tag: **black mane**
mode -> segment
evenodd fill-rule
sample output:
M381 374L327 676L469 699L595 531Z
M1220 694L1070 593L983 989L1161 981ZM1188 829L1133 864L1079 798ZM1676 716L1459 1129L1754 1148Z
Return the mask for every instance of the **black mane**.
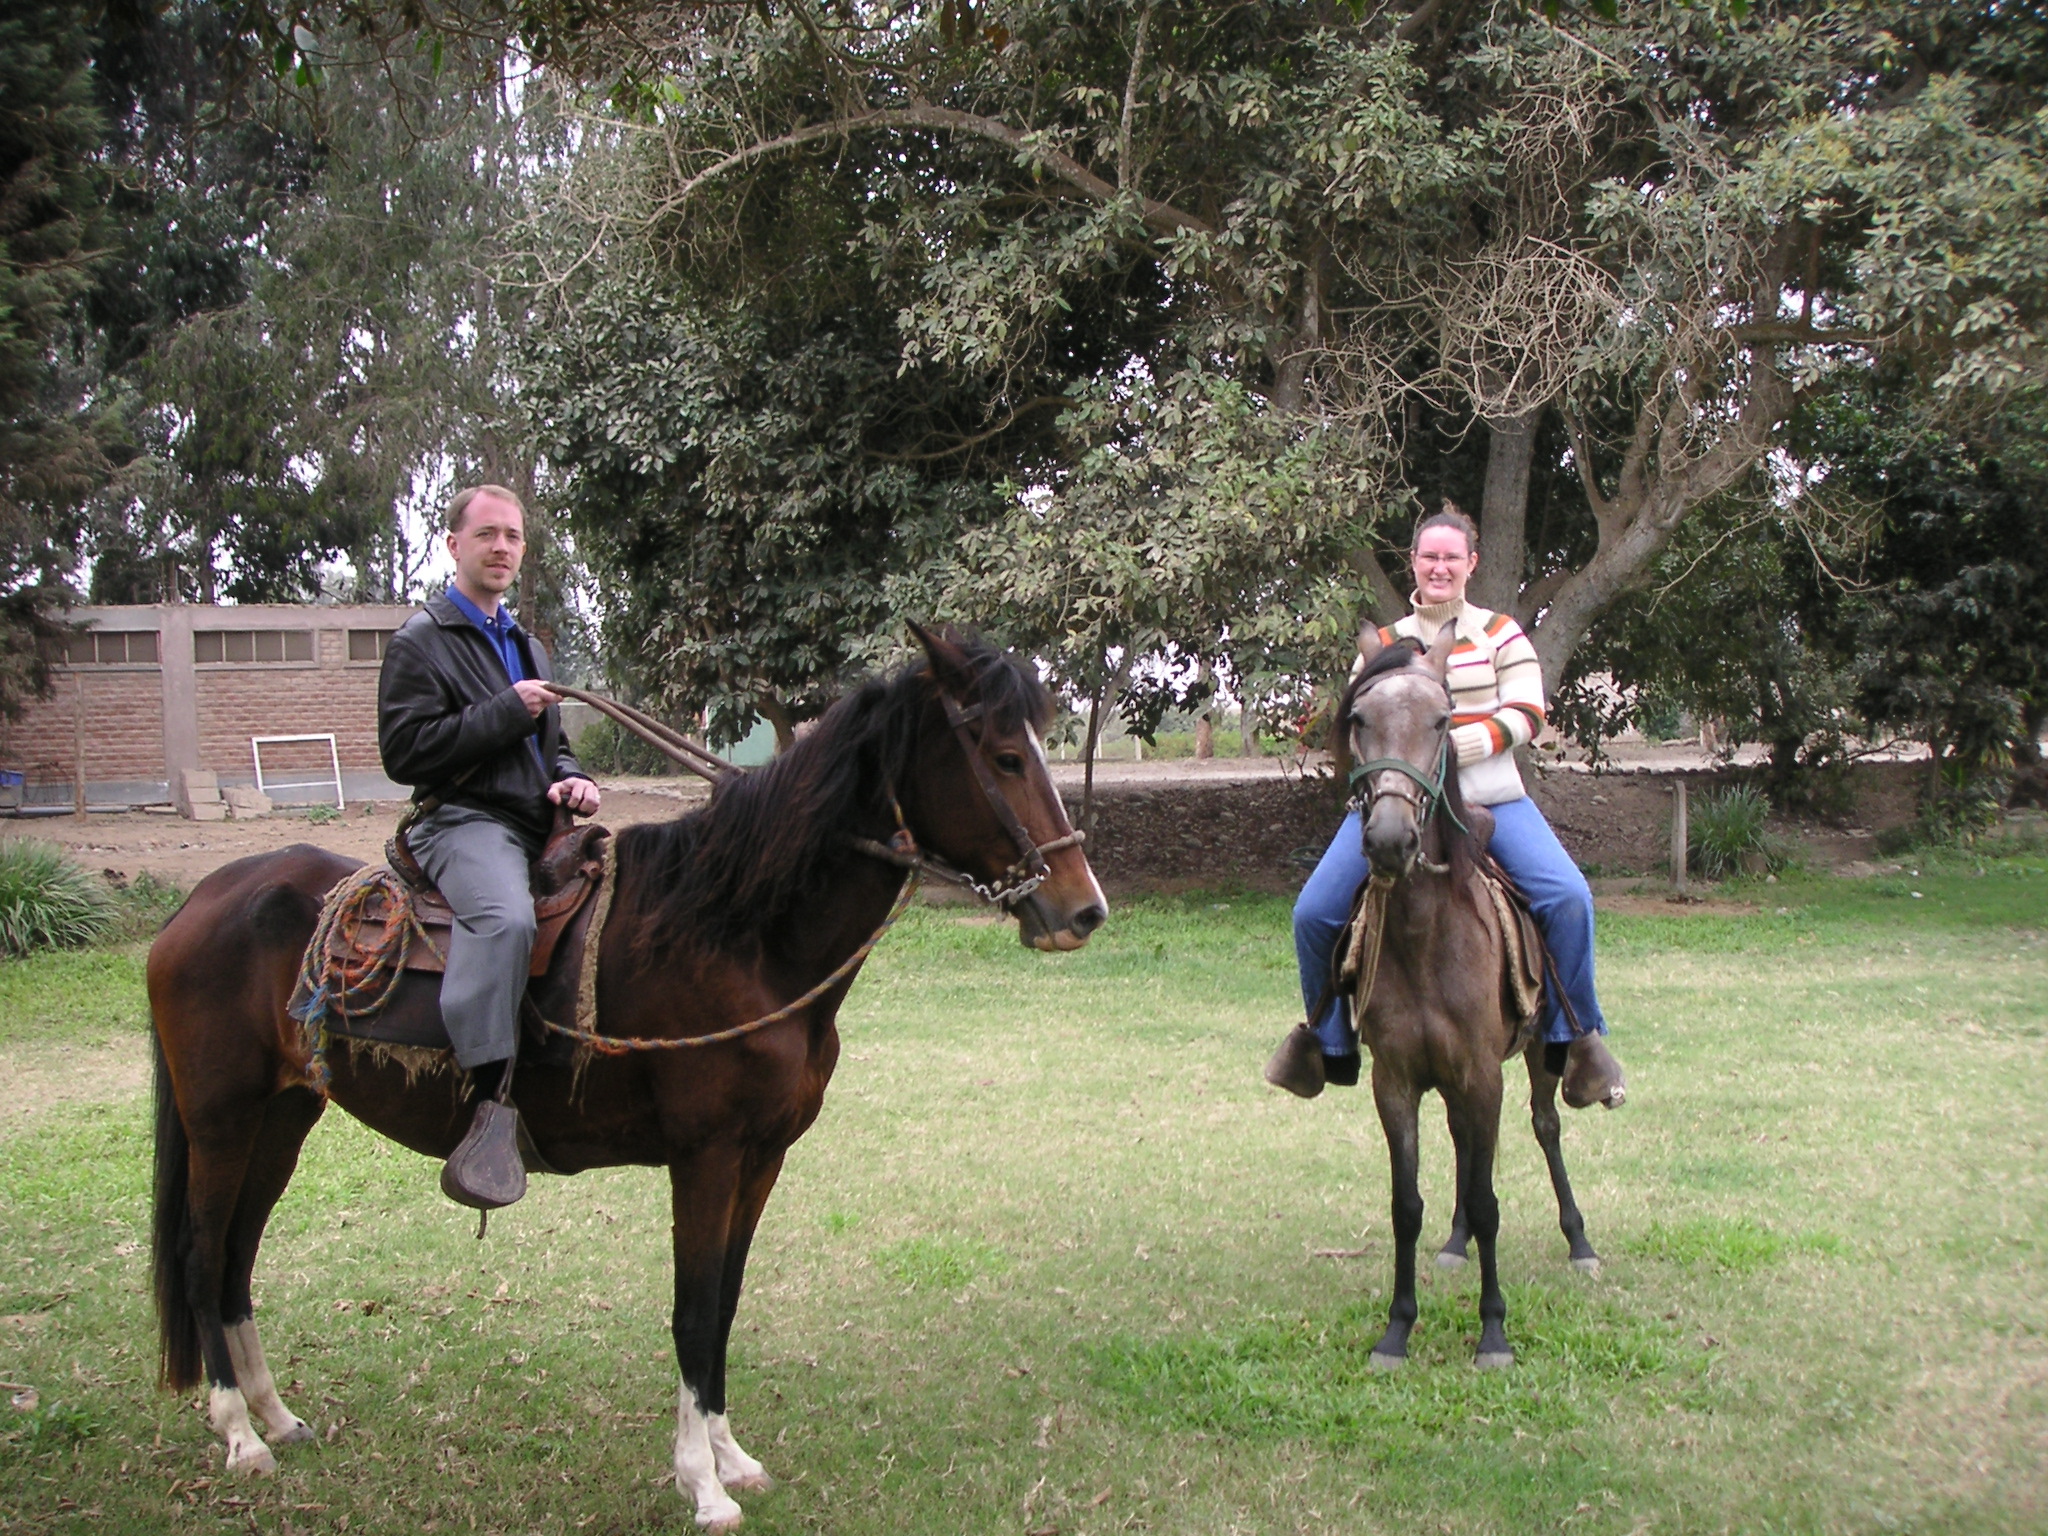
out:
M791 748L766 766L719 783L708 806L669 822L628 828L619 836L614 913L636 922L635 948L643 950L681 944L701 949L732 950L793 918L806 898L814 898L838 867L859 856L849 840L858 834L884 839L893 828L887 793L906 767L933 684L933 667L920 660L885 678L871 678L835 703ZM979 700L998 729L1042 728L1050 721L1051 696L1032 672L984 641L971 637L957 641L971 680L959 693L962 703Z

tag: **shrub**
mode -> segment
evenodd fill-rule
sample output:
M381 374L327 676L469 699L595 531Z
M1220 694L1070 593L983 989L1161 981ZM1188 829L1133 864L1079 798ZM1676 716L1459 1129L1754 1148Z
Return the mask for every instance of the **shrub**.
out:
M675 776L684 771L659 750L606 717L587 725L577 736L573 746L574 755L586 770L614 775Z
M1692 805L1688 825L1688 858L1693 869L1706 879L1723 879L1737 874L1782 868L1788 861L1780 844L1767 830L1770 804L1760 791L1751 785L1733 785L1724 789L1703 791Z
M114 924L114 906L101 880L67 858L55 845L35 839L17 838L0 841L0 954L19 956L40 948L79 946L104 937Z

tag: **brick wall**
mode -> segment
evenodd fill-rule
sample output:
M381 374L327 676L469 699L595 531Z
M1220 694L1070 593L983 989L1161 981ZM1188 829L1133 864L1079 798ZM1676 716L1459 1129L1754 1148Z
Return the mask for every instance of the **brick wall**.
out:
M347 662L345 629L316 630L316 664L199 666L195 679L195 701L201 766L241 778L252 774L250 737L333 732L344 773L376 772L381 768L376 739L377 662ZM289 779L308 777L302 769L327 766L325 748L265 747L266 777L276 763Z
M86 775L90 781L163 781L166 777L163 734L163 696L161 676L157 669L80 669L55 673L52 696L28 701L20 718L0 726L0 767L25 772L30 783L70 783L74 777L75 704L80 679L84 686Z

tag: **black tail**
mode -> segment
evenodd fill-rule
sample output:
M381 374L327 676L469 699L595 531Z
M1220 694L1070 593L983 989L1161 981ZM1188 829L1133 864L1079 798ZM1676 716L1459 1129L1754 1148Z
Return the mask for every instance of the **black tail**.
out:
M186 1289L186 1263L191 1242L189 1195L189 1144L175 1098L161 1039L152 1031L155 1077L155 1158L153 1224L153 1283L159 1330L160 1385L175 1390L189 1389L199 1382L203 1368L199 1332Z

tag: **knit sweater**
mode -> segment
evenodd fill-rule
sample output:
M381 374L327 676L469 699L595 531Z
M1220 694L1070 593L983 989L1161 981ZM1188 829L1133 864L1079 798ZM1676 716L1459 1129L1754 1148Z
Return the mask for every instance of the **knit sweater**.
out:
M1495 806L1527 795L1512 752L1533 739L1545 721L1545 700L1540 665L1532 644L1513 618L1463 602L1429 605L1411 595L1414 612L1379 632L1383 645L1405 638L1429 646L1446 622L1456 619L1457 631L1447 671L1453 706L1452 748L1457 760L1461 792L1468 803Z

